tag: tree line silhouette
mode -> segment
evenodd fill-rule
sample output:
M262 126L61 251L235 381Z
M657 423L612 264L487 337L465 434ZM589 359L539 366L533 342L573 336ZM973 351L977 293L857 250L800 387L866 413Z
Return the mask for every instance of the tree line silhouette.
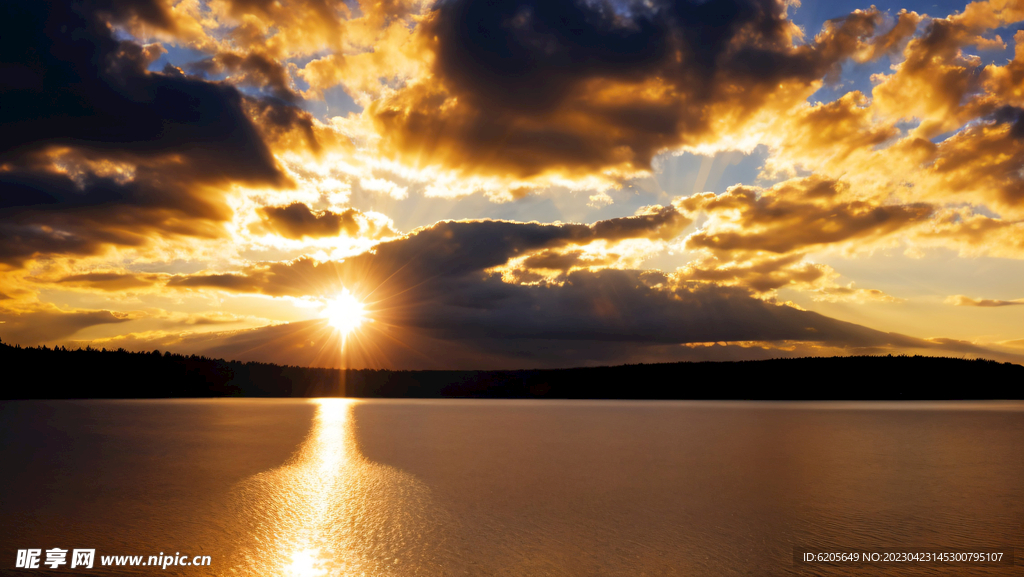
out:
M834 400L845 399L1024 399L1024 366L987 360L897 355L805 358L728 362L687 362L562 369L491 371L403 371L364 369L343 370L233 361L159 351L145 352L83 348L13 346L0 342L0 358L5 374L0 399L243 397L312 397L335 396L378 398L501 398Z

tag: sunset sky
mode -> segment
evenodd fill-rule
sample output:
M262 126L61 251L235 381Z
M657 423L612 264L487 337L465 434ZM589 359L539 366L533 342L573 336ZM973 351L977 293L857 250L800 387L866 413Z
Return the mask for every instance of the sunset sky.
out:
M1024 0L964 3L740 0L335 1L327 0L96 0L76 3L6 2L0 8L0 339L7 343L159 350L289 364L389 368L523 368L816 355L908 353L1024 361Z

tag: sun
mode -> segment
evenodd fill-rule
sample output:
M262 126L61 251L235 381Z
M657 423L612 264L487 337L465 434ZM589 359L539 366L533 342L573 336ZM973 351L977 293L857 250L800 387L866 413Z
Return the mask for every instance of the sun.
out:
M342 334L347 335L368 320L364 305L350 293L347 289L343 289L334 299L328 302L322 313L328 319L328 323Z

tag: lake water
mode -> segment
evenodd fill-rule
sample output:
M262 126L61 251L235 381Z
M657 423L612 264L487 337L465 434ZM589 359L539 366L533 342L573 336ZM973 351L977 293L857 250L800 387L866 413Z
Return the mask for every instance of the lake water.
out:
M463 400L215 400L21 401L0 404L0 490L0 574L37 575L444 576L468 576L989 575L1021 575L1024 549L1024 403L757 403ZM822 565L794 563L794 548L846 551L884 548L1017 550L1016 566L923 564ZM94 568L15 569L17 549L52 549L96 548ZM102 567L100 556L210 556L209 567Z

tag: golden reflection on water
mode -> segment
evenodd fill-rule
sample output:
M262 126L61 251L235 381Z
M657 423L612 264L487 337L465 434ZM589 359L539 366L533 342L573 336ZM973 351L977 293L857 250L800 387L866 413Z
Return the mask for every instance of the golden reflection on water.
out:
M428 490L416 478L397 469L368 461L359 452L355 438L353 411L356 401L345 399L318 399L312 430L292 458L281 467L258 474L238 484L234 495L236 542L232 573L245 576L332 577L434 574L437 568L431 558L439 552L444 533L445 514L432 505Z

